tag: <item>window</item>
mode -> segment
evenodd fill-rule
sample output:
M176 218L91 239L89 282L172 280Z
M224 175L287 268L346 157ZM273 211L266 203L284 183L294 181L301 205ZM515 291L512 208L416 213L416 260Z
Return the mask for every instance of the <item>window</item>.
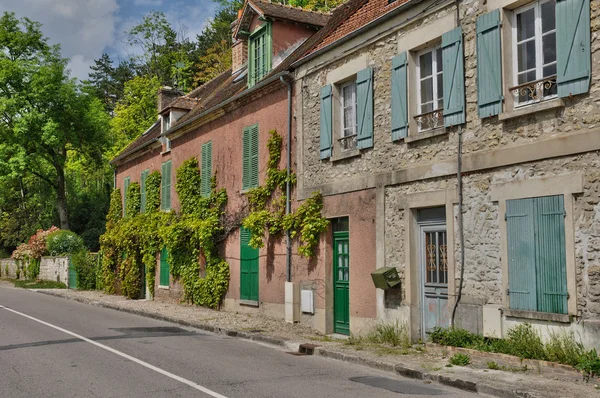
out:
M516 10L514 14L513 28L514 80L515 87L510 89L514 96L516 106L523 105L555 97L557 93L556 76L557 68L556 64L557 58L556 33L555 0L539 1Z
M171 119L170 112L165 115L163 115L163 132L165 132L169 130L171 126Z
M341 126L342 126L340 139L339 139L342 151L356 149L357 137L357 106L356 81L352 81L342 85L340 88L340 104Z
M163 163L161 172L161 210L167 211L171 209L171 162L170 160Z
M258 171L259 163L258 158L259 146L258 142L259 136L258 124L244 128L243 135L243 167L242 190L246 190L257 187L259 182Z
M130 185L130 177L125 177L123 183L123 217L127 216L126 215L127 201L127 195L128 189Z
M506 200L506 223L508 254L508 273L509 279L508 294L511 309L541 312L567 314L567 290L565 236L565 208L563 195L510 200Z
M418 54L417 63L417 73L418 115L416 119L419 131L425 131L444 126L443 111L443 74L442 51L441 47L437 46L423 51Z
M140 212L143 213L145 212L146 204L147 200L146 181L147 178L149 174L149 170L145 170L141 173L140 184Z
M168 252L166 248L167 247L163 247L160 253L160 259L159 282L159 286L164 287L170 287L170 265L168 261Z
M202 196L207 197L210 195L211 191L212 162L212 141L203 144L201 154L201 192Z
M271 23L265 23L254 31L250 36L249 41L249 67L248 71L249 81L249 87L251 87L263 78L271 69L272 48L271 31Z

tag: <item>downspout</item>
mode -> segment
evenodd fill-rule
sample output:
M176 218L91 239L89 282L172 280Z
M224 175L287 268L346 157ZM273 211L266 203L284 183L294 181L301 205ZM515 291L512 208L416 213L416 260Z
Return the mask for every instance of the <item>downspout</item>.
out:
M117 171L116 167L115 167L111 165L111 166L113 169L113 190L117 188Z
M291 213L291 203L290 194L291 188L290 184L291 166L291 141L292 119L292 87L290 83L285 80L283 76L280 76L280 81L288 87L288 124L287 128L286 161L287 178L286 183L286 216ZM291 283L292 263L292 244L289 228L286 232L286 281Z
M458 292L452 313L451 322L452 328L455 324L455 319L456 311L462 295L464 277L465 261L464 239L463 216L463 195L462 172L462 126L458 126L458 143L457 166L458 196L458 222L459 234L460 260L461 268L459 282L459 288Z

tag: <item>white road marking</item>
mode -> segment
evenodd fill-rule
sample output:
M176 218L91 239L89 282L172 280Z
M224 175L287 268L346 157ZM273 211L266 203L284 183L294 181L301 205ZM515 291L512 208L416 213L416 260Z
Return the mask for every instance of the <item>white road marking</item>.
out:
M227 398L227 397L191 381L159 368L146 362L136 358L112 348L65 329L28 315L4 306L0 305L0 308L22 316L29 319L67 334L86 342L129 360L170 378L180 382L200 391L215 398Z

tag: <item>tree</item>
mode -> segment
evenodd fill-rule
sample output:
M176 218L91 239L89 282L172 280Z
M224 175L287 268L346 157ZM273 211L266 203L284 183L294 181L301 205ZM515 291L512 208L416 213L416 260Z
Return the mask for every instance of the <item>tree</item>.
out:
M74 80L70 79L66 70L66 60L60 57L59 46L50 46L41 31L41 25L26 18L18 20L13 13L4 13L0 21L0 96L0 170L11 177L36 176L56 193L56 205L61 228L69 229L69 221L67 209L65 167L70 149L85 154L90 159L100 162L105 142L108 119L101 102L92 96L82 92Z
M146 77L138 76L125 84L124 95L121 101L116 105L114 118L110 121L112 140L112 150L106 155L110 158L114 156L156 122L158 117L157 104L157 94L161 84L157 77Z
M223 40L220 42L215 44L207 50L206 54L200 58L196 65L198 71L194 77L194 81L197 85L201 85L211 80L227 70L232 66L231 46L227 41Z
M135 76L135 64L131 61L121 61L117 67L113 67L113 62L108 54L104 53L100 58L94 61L94 65L90 66L91 71L89 74L89 79L83 83L89 88L92 93L103 102L106 110L111 114L114 110L116 103L122 98L124 89L124 84Z

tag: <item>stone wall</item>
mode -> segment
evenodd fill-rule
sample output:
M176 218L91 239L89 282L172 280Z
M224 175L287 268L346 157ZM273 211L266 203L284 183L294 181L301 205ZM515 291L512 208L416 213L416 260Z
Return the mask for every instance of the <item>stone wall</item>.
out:
M52 281L61 282L68 285L69 257L42 257L40 267L39 279L44 280Z
M0 272L2 276L2 277L15 278L16 278L16 274L17 266L16 261L10 258L6 258L8 259L0 259L0 266L1 270ZM8 274L7 272L8 269Z

